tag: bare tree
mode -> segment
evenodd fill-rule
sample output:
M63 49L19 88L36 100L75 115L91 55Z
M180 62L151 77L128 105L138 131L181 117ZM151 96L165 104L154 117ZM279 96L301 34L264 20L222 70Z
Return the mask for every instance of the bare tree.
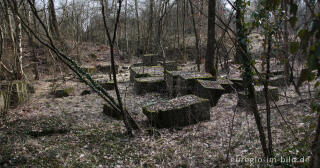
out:
M60 34L59 30L58 23L56 15L55 8L54 0L49 0L48 6L49 12L49 27L52 34L55 39L59 39L60 41Z
M137 46L136 51L137 53L140 48L140 28L139 13L139 9L138 0L135 0L135 15L136 19L137 33Z
M217 73L217 68L216 70L214 66L215 50L215 17L216 0L209 0L208 13L208 33L207 48L205 60L205 71L211 74L215 77L216 77Z
M249 106L253 113L255 118L255 120L259 134L259 137L263 152L266 158L267 156L268 158L268 149L266 143L266 139L264 131L262 124L261 118L259 113L255 96L256 95L253 83L253 73L251 65L252 60L250 54L248 50L247 41L247 37L245 34L245 30L243 24L243 18L244 12L242 6L242 0L237 0L235 1L236 11L236 21L237 35L236 58L243 64L244 70L243 79L246 90L248 94L249 104Z
M117 31L120 15L120 13L122 5L122 0L119 0L118 8L116 16L116 20L113 33L113 34L112 38L107 25L105 14L105 9L104 5L103 0L101 0L102 12L103 20L105 29L109 43L110 47L111 61L111 65L113 76L114 85L116 93L119 106L120 110L124 118L124 122L126 126L127 130L129 134L132 134L132 129L138 129L138 127L128 112L124 109L120 94L118 87L116 72L115 68L114 49Z
M197 31L196 20L195 22L195 18L194 14L195 16L193 5L191 0L189 0L191 11L192 17L192 21L194 30L195 38L196 39L195 42L197 53L196 63L197 65L198 71L200 71L201 58L201 54L199 46L199 36Z

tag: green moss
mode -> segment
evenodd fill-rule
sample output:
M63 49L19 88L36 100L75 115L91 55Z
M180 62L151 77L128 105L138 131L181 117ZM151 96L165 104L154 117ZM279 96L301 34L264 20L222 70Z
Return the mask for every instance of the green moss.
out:
M70 95L71 94L74 92L74 88L72 87L64 89L65 92Z
M195 77L190 79L212 79L214 77L210 76L205 76L203 77Z
M146 57L151 56L158 56L155 54L145 54L144 56Z
M74 88L73 87L69 87L69 88L60 89L56 90L54 94L56 98L57 96L57 98L66 97L72 95L74 92Z
M87 73L94 74L97 72L97 68L92 66L88 66L90 67L83 67L83 68Z
M209 102L209 100L208 99L200 98L200 102Z
M136 78L136 81L140 83L155 83L164 81L164 79L162 79L150 80L143 78Z
M88 55L90 57L96 59L98 56L96 54L92 53Z

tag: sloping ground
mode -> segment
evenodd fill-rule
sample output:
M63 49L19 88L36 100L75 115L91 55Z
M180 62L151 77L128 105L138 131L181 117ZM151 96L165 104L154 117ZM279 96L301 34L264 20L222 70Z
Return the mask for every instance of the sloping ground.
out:
M125 133L125 128L122 122L105 116L102 112L104 101L95 94L80 96L81 92L88 88L79 82L70 80L61 86L74 86L77 95L63 98L56 98L49 94L53 85L51 80L35 82L36 92L28 103L23 105L16 109L10 110L7 123L0 123L0 167L96 167L224 167L228 166L235 167L248 167L251 163L257 167L261 160L243 160L246 159L263 158L253 115L249 113L247 109L237 107L237 97L236 93L223 95L216 106L211 109L211 120L182 128L168 129L154 129L147 124L146 119L141 110L141 106L163 99L170 99L161 93L149 93L142 95L136 95L133 90L133 86L127 82L120 83L120 90L128 110L141 126L142 132L137 134L133 137L128 137ZM287 89L280 89L280 99L277 103L281 115L275 106L272 107L272 120L275 155L281 165L292 164L285 161L281 163L281 158L298 157L303 157L307 158L310 154L310 143L314 134L316 115L310 108L310 98L307 84L301 88L302 99L296 95L292 86ZM264 106L259 106L264 120L266 120ZM124 75L122 81L128 81L128 75ZM294 167L301 167L302 163L294 163ZM109 91L111 95L115 96L114 91ZM310 90L314 91L312 83ZM61 80L55 83L63 83ZM227 162L227 157L231 162Z

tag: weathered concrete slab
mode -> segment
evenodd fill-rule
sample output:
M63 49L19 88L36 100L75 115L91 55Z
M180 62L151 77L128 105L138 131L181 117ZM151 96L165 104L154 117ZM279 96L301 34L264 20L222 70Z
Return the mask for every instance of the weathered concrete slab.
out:
M164 79L164 77L140 77L142 78L137 78L135 79L134 88L137 94L141 94L149 92L159 92L161 93L165 91L166 85Z
M256 100L257 104L261 104L265 103L264 87L262 86L255 86L256 94ZM279 94L278 89L277 87L269 86L269 94L270 104L273 101L278 101L279 99ZM243 92L239 92L238 103L241 106L246 106L250 103L248 103L248 98L247 93Z
M137 67L144 66L143 62L139 62L132 64L131 67Z
M115 110L108 104L104 104L103 109L103 113L106 115L118 120L122 120L123 119L123 115L119 112Z
M271 76L269 79L269 85L272 86L282 87L287 85L287 80L286 76L282 75L279 75L275 76ZM264 76L263 79L261 79L257 76L254 76L254 83L257 85L263 85L266 79L265 78Z
M139 67L131 67L130 70L130 81L133 82L134 82L136 78L145 77L149 77L164 76L163 67L161 66L143 66Z
M282 75L276 75L278 76L270 77L269 81L269 85L273 86L282 87L286 86L288 82L287 83L287 79L286 76Z
M158 64L158 61L160 61L160 56L157 54L146 54L142 56L142 59L144 66L154 66Z
M196 123L200 121L210 120L210 104L208 99L204 99L194 95L187 95L185 96L179 97L171 100L159 102L154 104L143 107L143 112L148 118L151 124L157 127L162 128L166 128L180 126L184 126Z
M225 90L217 81L203 80L197 80L197 84L195 92L195 95L199 96L199 97L208 99L210 100L210 104L212 107L216 105L218 102L221 96L225 91Z
M282 69L274 69L270 71L269 75L272 76L285 75L285 71ZM263 73L264 77L266 74L267 73Z
M164 64L163 61L160 61L161 66L163 66L165 70L170 71L178 71L179 69L178 65L176 61L166 61Z
M97 79L96 82L102 87L106 90L114 90L114 82L112 79L111 81L105 78L100 78L102 79Z
M194 92L197 80L197 79L208 80L214 80L213 76L212 75L208 73L198 72L192 72L188 73L184 73L179 75L177 79L177 84L176 86L178 94L182 95L193 94Z
M229 93L234 92L235 88L236 90L235 85L231 80L227 79L219 79L216 81L215 82L220 85L224 88L224 93Z
M59 98L66 97L74 95L74 87L65 87L67 88L62 88L56 89L54 93L53 93L56 98Z
M185 73L191 73L188 71L168 71L168 69L165 73L166 84L166 88L169 95L169 96L174 97L176 96L177 92L177 88L176 88L178 76Z
M239 77L229 77L231 78L227 78L232 82L233 82L233 87L238 91L240 91L244 90L244 86L243 79Z
M93 66L84 66L82 67L84 71L90 74L96 74L97 72L97 68Z
M103 73L112 73L111 64L104 62L106 63L100 63L96 66L96 70ZM115 69L117 74L118 73L119 67L119 65L115 64Z

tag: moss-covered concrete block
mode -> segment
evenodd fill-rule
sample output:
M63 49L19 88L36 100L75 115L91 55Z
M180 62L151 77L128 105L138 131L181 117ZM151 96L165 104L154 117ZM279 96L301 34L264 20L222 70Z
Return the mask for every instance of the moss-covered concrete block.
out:
M142 59L144 66L154 66L158 64L158 61L160 61L160 56L157 54L147 54L143 55Z
M143 62L139 62L132 64L131 67L139 67L144 66Z
M28 88L27 89L28 82L26 81L14 80L16 81L3 81L1 84L1 89L8 97L10 101L10 105L11 107L15 107L25 102L29 99L29 95ZM10 91L10 92L8 95L8 91Z
M224 93L230 93L234 92L235 88L236 90L235 85L231 80L227 79L219 79L216 81L215 82L220 85L224 88Z
M83 90L80 95L83 96L93 93L91 90Z
M282 69L272 69L269 74L269 76L270 76L273 77L271 76L285 75L285 71ZM264 75L265 76L266 76L266 72L262 74Z
M269 85L272 86L278 86L276 87L286 86L287 82L287 78L283 75L277 75L275 76L270 76L269 79ZM258 76L254 76L254 81L255 85L263 85L266 79L264 75L262 78L261 80Z
M114 90L114 82L112 79L111 81L107 79L97 79L96 82L102 87L106 90Z
M200 121L210 120L210 103L208 99L204 99L194 95L188 95L180 97L171 100L163 101L154 104L148 105L143 107L143 112L147 117L151 124L157 127L162 128L166 128L180 126L184 126L196 123Z
M92 53L88 55L89 57L93 59L97 59L98 57L96 54Z
M282 87L286 86L288 82L286 76L282 75L278 75L276 76L270 77L269 81L269 85L273 86Z
M243 79L239 77L232 77L228 79L232 82L233 82L233 88L234 88L238 91L243 91L245 87L244 84Z
M203 80L197 80L196 88L194 94L198 96L203 98L208 99L210 100L210 104L212 107L216 105L218 102L221 96L225 91L225 90L217 81Z
M207 73L199 72L192 72L188 73L184 73L179 75L177 79L177 84L176 86L178 94L182 95L193 94L194 92L197 80L197 79L206 80L214 80L214 78L211 74Z
M27 85L27 89L29 93L35 93L36 92L35 88L32 84L28 82Z
M174 97L177 95L177 80L179 75L186 73L191 73L187 71L172 71L166 70L165 74L166 86L167 91L169 95L169 96Z
M262 86L255 86L256 96L256 100L257 104L264 104L265 102L264 87ZM277 87L269 86L268 89L269 92L268 92L270 103L273 101L278 101L279 99L279 94L278 89ZM249 103L248 97L247 93L243 91L244 92L239 92L238 97L238 104L241 106L247 106Z
M164 77L143 77L139 78L136 78L134 83L134 87L135 91L137 94L141 94L149 92L160 92L160 93L164 92L166 87L164 79Z
M161 66L143 66L139 67L131 67L130 70L130 81L133 82L134 82L136 78L145 77L155 77L164 76L163 67Z
M103 109L103 113L106 115L118 120L122 120L123 119L123 115L119 112L115 110L108 104L104 104Z
M160 61L160 63L164 68L165 70L170 71L178 71L179 69L178 65L176 61L166 61L164 64L163 61Z
M104 73L112 73L112 71L111 64L107 63L99 63L96 67L97 71ZM115 64L115 69L116 73L118 73L119 67L119 65Z
M57 98L67 97L73 95L74 95L74 87L69 87L65 88L62 88L58 89L54 92L54 96Z
M84 66L82 67L84 71L90 74L94 74L98 72L97 71L96 67L92 66Z

